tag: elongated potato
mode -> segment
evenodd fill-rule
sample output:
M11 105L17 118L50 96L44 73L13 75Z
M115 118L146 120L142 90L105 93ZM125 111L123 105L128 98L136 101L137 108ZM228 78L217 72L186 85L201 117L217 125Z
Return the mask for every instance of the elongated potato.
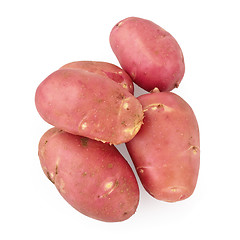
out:
M110 42L112 49L116 56L121 66L132 78L134 82L145 90L149 91L157 87L161 91L169 91L178 86L182 80L185 70L184 58L180 47L172 35L159 26L148 20L134 17L130 17L121 21L113 27L110 36Z
M142 124L143 114L142 107L138 100L130 93L120 85L106 77L80 69L61 69L56 71L46 78L39 86L36 91L35 100L36 106L39 113L45 121L60 129L73 134L87 137L93 139L114 144L118 144L129 141L134 137L139 130Z
M45 174L55 185L57 189L65 200L73 207L80 212L92 218L108 222L114 222L126 220L134 214L138 205L139 199L139 190L136 179L132 170L126 161L113 145L106 144L83 137L70 134L56 128L52 128L43 135L39 143L39 156L42 168Z
M59 69L81 69L94 73L96 73L109 78L116 82L133 94L134 90L134 88L132 80L128 74L122 69L110 63L105 62L91 61L75 61L77 62L72 62L64 65Z
M182 200L188 198L193 192L196 186L199 169L200 157L200 153L199 130L197 121L191 107L181 98L174 93L164 92L157 92L143 95L138 98L143 106L145 116L143 126L135 138L126 144L128 150L136 168L141 181L146 190L154 197L160 200L171 202Z

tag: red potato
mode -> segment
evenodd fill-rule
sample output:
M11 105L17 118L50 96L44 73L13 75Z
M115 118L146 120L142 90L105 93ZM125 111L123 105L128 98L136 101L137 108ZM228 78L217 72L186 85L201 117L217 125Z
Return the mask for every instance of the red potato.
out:
M112 64L106 62L88 61L76 61L78 62L73 62L66 64L59 69L80 69L84 70L104 76L109 78L116 82L133 94L134 90L134 88L132 80L128 74L122 69Z
M56 71L46 78L39 86L36 91L35 100L36 106L39 113L45 121L56 127L72 134L84 136L92 139L113 144L118 144L129 141L134 137L139 130L142 124L143 114L142 107L139 101L130 93L120 85L106 77L80 69L61 69Z
M137 182L133 172L130 166L113 145L106 144L83 137L70 134L56 128L52 128L43 135L39 143L39 156L42 168L45 174L55 185L57 189L64 199L75 209L89 217L99 220L109 222L116 222L126 220L134 214L138 205L139 199L139 190Z
M170 202L174 202L188 198L193 192L197 182L200 160L200 153L199 130L196 118L190 106L184 100L174 93L157 91L157 92L143 95L138 98L143 106L145 116L143 125L138 134L129 142L126 145L141 181L144 187L151 195L157 199Z
M145 90L149 91L157 87L161 91L171 91L173 88L178 87L183 77L185 70L184 58L180 47L172 35L159 26L148 20L134 17L130 17L121 21L113 27L110 36L110 42L112 49L116 56L121 66L132 78L134 82Z

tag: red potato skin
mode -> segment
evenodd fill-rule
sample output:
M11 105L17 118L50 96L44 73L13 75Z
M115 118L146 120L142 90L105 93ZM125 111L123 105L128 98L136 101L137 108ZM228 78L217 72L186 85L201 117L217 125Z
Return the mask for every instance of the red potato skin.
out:
M89 217L106 222L113 222L124 221L133 215L137 208L139 201L139 190L137 182L133 172L130 166L113 145L106 144L83 137L70 134L56 128L52 128L43 135L39 143L39 156L42 168L45 174L49 179L54 184L61 195L70 205L83 214Z
M46 78L37 88L35 96L35 101L36 107L39 113L44 120L54 126L65 131L73 134L87 137L96 140L113 144L118 144L129 141L134 137L139 130L142 124L143 114L142 107L139 101L130 93L120 85L106 77L80 69L61 69L56 71Z
M174 93L166 92L156 92L143 95L138 98L143 106L144 112L144 123L139 132L134 139L127 143L126 145L141 181L144 187L154 198L169 202L174 202L188 198L193 192L197 183L200 161L200 145L198 124L195 116L190 106L184 100Z
M156 87L161 91L170 91L176 87L178 87L184 75L185 69L184 59L181 48L173 36L162 28L151 21L135 17L130 17L121 21L114 26L110 34L110 45L118 60L121 66L132 78L134 82L145 90L150 91Z
M59 69L82 69L90 72L99 74L99 75L107 77L111 79L119 84L124 88L127 89L132 95L134 92L134 88L132 80L130 77L124 70L113 64L105 62L91 61L75 61L77 62L72 62L64 65Z

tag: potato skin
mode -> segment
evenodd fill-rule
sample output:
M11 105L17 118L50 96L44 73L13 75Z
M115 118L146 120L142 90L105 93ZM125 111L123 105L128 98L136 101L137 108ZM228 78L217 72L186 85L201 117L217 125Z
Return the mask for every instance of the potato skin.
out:
M46 78L37 88L35 96L35 102L38 112L45 121L58 128L70 133L113 144L118 144L129 141L134 137L139 130L142 124L143 114L142 107L139 101L130 93L120 85L106 77L80 69L61 69L56 71Z
M166 92L157 92L143 95L138 98L143 106L145 116L143 126L135 138L126 144L128 150L135 166L138 174L143 185L150 194L157 199L170 202L174 202L188 198L193 192L197 182L200 160L200 145L198 124L195 116L190 106L184 100L174 93Z
M132 95L134 92L134 88L132 80L130 77L124 70L113 64L105 62L91 61L75 61L77 62L72 62L64 65L59 69L82 69L90 72L99 74L99 75L107 77L111 79L119 84L124 88L127 89Z
M173 88L178 87L183 77L185 70L184 60L181 48L171 34L166 31L162 28L151 21L135 17L130 17L121 21L114 26L110 34L110 44L121 66L132 78L134 82L145 90L150 91L156 87L161 91L171 91Z
M39 143L39 156L42 168L45 174L55 185L57 189L64 199L73 207L80 212L87 216L101 221L112 222L124 221L134 214L138 205L139 199L139 190L137 182L133 172L127 162L113 145L106 144L83 137L70 134L56 128L52 128L43 135Z

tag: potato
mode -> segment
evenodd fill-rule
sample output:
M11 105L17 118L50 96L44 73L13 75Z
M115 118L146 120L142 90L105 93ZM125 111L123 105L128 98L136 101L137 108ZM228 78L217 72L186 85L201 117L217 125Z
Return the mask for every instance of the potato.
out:
M134 214L138 205L139 199L139 190L137 182L133 172L131 168L114 146L83 137L70 134L56 128L52 128L43 135L39 143L39 156L42 168L45 174L55 185L57 189L64 199L75 209L89 217L99 220L109 222L114 222L126 220Z
M120 84L123 88L127 89L129 92L133 94L134 90L134 88L132 80L128 74L122 69L110 63L105 62L89 61L76 61L78 62L73 62L66 64L59 69L81 69L94 73L96 73L109 78Z
M60 129L73 134L87 137L96 140L113 144L118 144L129 141L134 137L139 130L142 124L143 114L142 107L139 101L130 93L120 85L106 77L80 69L61 69L56 71L46 78L38 87L36 91L35 100L36 106L39 113L45 121Z
M143 125L138 134L131 141L126 144L128 150L136 168L137 172L144 187L154 198L165 201L174 202L188 198L194 191L197 181L199 169L200 157L200 153L199 130L196 118L190 106L184 100L174 93L166 92L160 92L156 90L155 92L143 95L138 98L143 106L145 116Z
M178 87L183 77L185 70L184 58L180 47L172 35L156 24L148 20L134 17L130 17L123 20L116 24L113 28L110 35L110 42L112 49L116 56L121 66L132 78L134 82L145 90L149 91L157 87L161 91L169 91L176 87Z

